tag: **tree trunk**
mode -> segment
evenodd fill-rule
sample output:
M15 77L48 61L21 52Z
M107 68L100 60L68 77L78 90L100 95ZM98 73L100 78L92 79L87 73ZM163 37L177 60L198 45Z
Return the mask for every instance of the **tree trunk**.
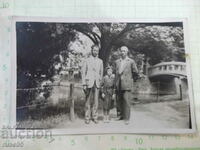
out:
M101 40L101 48L99 52L99 59L100 57L103 61L104 69L108 64L109 59L111 52L112 46L112 42L111 38L112 39L109 35L110 34L105 33L103 35L102 33Z
M110 45L105 45L107 46L102 46L102 48L100 50L99 54L99 58L102 59L104 67L104 68L108 65L109 59L111 52L111 50L112 46Z

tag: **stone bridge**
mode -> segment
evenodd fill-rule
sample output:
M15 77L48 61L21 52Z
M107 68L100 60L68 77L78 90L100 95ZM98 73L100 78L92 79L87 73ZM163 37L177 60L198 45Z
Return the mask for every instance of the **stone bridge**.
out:
M182 62L177 62L173 61L171 62L163 62L155 65L151 67L149 67L148 72L148 77L151 78L162 76L173 76L178 77L185 78L187 77L186 70L186 63Z
M151 83L156 82L157 82L160 84L155 88L159 89L159 93L161 94L162 93L166 95L171 95L169 94L173 92L177 94L174 95L174 97L178 97L178 99L182 99L188 96L188 89L187 76L186 67L186 63L182 62L178 62L173 61L169 62L162 62L153 66L148 68L148 76L151 82Z

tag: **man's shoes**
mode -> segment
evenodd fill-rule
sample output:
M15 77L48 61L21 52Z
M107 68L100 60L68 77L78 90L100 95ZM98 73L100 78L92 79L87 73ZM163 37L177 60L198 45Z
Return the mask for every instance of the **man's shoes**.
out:
M107 117L105 115L103 119L104 123L106 123L107 119Z
M124 122L126 126L127 125L129 124L129 120L125 120Z
M89 118L88 120L87 118L85 121L86 124L89 124L90 122Z
M134 104L137 104L142 103L136 98L135 97L132 103Z
M96 119L93 120L95 124L98 124L98 120Z
M123 120L123 118L124 117L120 116L116 119L119 121L119 120Z
M105 115L107 116L104 116L104 123L109 123L109 116Z

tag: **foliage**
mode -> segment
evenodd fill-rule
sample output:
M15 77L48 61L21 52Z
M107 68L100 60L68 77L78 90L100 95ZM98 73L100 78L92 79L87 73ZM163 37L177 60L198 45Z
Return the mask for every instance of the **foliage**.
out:
M46 79L50 79L53 75L52 64L56 61L58 61L58 55L61 51L66 50L68 45L71 41L75 40L75 32L69 29L61 30L59 24L53 23L49 23L19 22L16 24L17 32L17 73L18 81L17 86L21 88L27 87L31 87L35 86L42 81Z
M139 53L145 54L145 56L150 58L150 62L152 65L160 62L161 61L169 61L174 60L181 61L185 61L184 54L183 36L183 32L182 25L178 23L162 23L158 24L126 23L88 23L84 24L71 24L70 27L77 31L82 33L93 41L93 43L98 44L101 46L99 57L103 60L105 66L110 62L108 61L113 61L112 56L111 56L120 46L124 45L128 46L132 54Z
M150 58L150 63L153 64L159 63L161 61L173 61L171 60L178 61L185 61L183 48L184 47L183 42L183 31L181 27L161 26L154 25L152 26L147 26L135 29L136 30L131 30L123 39L124 43L130 47L128 48L132 49L132 51L144 54L148 57Z

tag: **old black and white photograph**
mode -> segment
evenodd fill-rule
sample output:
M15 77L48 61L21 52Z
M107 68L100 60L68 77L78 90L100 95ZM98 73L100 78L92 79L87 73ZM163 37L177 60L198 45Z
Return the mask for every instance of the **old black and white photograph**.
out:
M13 112L16 112L11 117L15 119L17 129L50 129L59 131L61 128L63 133L77 134L114 133L185 133L194 131L195 127L192 87L190 69L189 56L189 50L186 44L186 35L184 21L139 21L114 21L110 20L103 21L99 20L73 21L54 19L42 19L44 18L34 19L27 18L14 21L13 47L16 52L13 73L15 96L13 96L15 106Z

